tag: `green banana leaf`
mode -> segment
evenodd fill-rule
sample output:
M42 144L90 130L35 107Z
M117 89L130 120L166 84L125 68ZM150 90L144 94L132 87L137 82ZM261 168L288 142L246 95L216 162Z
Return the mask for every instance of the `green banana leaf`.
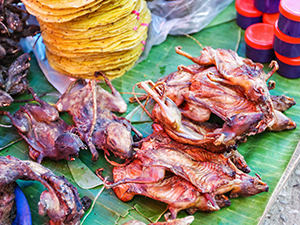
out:
M300 137L300 132L298 128L294 130L274 133L266 132L252 137L245 143L240 145L239 150L244 156L252 170L251 174L258 173L270 188L269 192L246 198L233 199L231 206L214 213L208 213L196 212L194 224L257 224L259 218L262 214L267 203L275 187L287 165ZM68 163L64 161L56 162L45 160L42 164L51 169L58 175L63 175L78 188L81 196L85 195L93 199L100 193L92 211L85 219L84 224L88 225L101 224L105 225L120 224L132 219L136 219L147 223L159 220L167 209L165 204L137 195L132 202L124 203L117 199L111 190L102 190L102 186L86 189L81 188L76 182L82 175L77 176L73 166L68 167ZM187 65L192 64L189 60L175 53L174 48L179 45L186 51L195 56L199 55L201 48L191 38L184 36L170 36L165 42L158 46L153 47L147 59L133 68L122 77L114 80L113 85L120 91L127 102L132 95L128 94L132 89L133 84L148 79L155 81L160 77L175 71L180 64ZM198 33L191 35L204 45L208 45L213 47L237 50L241 56L245 56L245 44L243 38L244 33L236 24L234 18L235 12L234 5L232 4L223 12L205 29ZM28 148L26 143L20 140L15 128L0 128L0 155L12 155L22 159L28 159ZM37 207L40 194L44 189L42 185L36 182L25 181L20 183L29 201L32 213L33 224L46 224L48 219L38 215ZM55 89L47 82L39 68L34 56L32 56L31 67L29 76L30 84L39 95L47 93L56 93ZM294 98L300 104L300 79L290 80L276 74L271 78L277 82L276 89L271 94L285 94ZM101 168L105 168L104 176L111 176L111 166L102 157L96 162L91 162L91 155L88 151L80 152L80 161L75 163L79 166L84 164L92 171ZM146 136L152 132L151 123L146 120L142 123L135 120L134 125ZM300 106L296 105L285 113L300 125ZM18 109L21 103L16 103L5 109L13 112ZM137 104L129 104L128 110L125 116L137 107ZM88 188L102 183L97 181L83 187ZM0 123L10 123L6 117L0 117ZM22 99L31 98L25 94L17 98ZM179 217L187 216L185 212L180 212ZM141 112L136 110L139 117ZM73 178L72 173L77 178Z

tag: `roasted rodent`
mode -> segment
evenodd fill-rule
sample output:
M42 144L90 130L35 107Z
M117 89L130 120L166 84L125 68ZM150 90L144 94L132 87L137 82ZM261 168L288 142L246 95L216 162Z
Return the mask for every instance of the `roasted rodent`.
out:
M59 160L63 159L70 160L73 158L78 156L80 150L86 148L86 147L79 137L74 132L74 127L69 125L59 117L59 114L55 107L40 99L34 91L30 87L29 90L37 103L32 103L21 106L19 110L12 115L8 112L1 112L9 117L12 122L13 126L17 128L18 132L21 136L29 145L29 156L34 160L40 163L45 158L49 158L55 160Z
M56 176L53 172L37 163L30 161L23 161L11 156L4 157L0 155L0 189L1 193L0 200L1 204L7 204L7 197L9 194L11 199L8 203L14 202L13 188L6 189L9 187L14 186L16 180L20 179L27 180L33 180L41 182L45 186L46 190L41 194L38 206L40 216L41 215L46 215L50 218L50 222L53 224L79 225L80 219L84 213L84 207L79 196L77 189L63 177ZM1 217L5 213L9 212L6 207L0 207L1 212L0 213Z
M131 135L132 130L140 136L142 135L124 118L116 116L113 112L124 113L127 109L127 105L117 90L112 85L110 81L101 73L96 73L97 76L103 76L106 83L113 93L108 92L96 84L95 80L87 82L83 80L79 80L72 83L66 92L64 93L56 104L57 109L60 111L67 111L72 117L76 127L77 133L79 134L83 141L87 143L93 156L93 160L97 160L99 156L96 148L104 150L106 155L110 155L110 152L120 158L125 159L132 157L133 153L132 147L133 143L133 139Z

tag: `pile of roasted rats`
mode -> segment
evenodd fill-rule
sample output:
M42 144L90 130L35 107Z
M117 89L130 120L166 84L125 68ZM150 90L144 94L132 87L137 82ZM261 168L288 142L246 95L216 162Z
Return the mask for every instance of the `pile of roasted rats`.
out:
M179 66L177 71L161 79L155 83L151 81L140 82L136 85L145 90L148 95L136 98L139 103L142 98L156 102L150 114L145 106L141 105L153 121L153 134L140 141L131 162L113 168L113 182L109 182L101 176L102 169L97 171L98 174L122 201L129 201L136 195L141 195L164 202L168 205L169 212L165 215L166 220L170 219L170 223L177 224L175 219L179 210L185 210L192 215L198 210L205 211L215 211L230 205L230 199L242 196L249 196L268 191L268 185L262 181L258 173L255 178L249 175L250 169L243 157L237 150L238 144L246 141L248 136L257 134L266 130L275 131L294 129L297 125L282 113L295 104L294 100L286 96L271 96L269 90L275 88L275 81L266 82L278 68L276 61L271 63L272 70L266 75L263 70L263 65L255 63L248 59L240 57L233 51L208 47L204 48L199 57L193 57L182 51L179 46L175 51L197 63L189 66Z
M12 123L29 146L29 156L39 163L45 158L56 160L74 160L82 149L89 148L93 161L99 158L98 150L103 150L106 160L113 165L113 182L102 176L103 167L95 172L103 180L107 188L112 188L120 200L129 201L136 195L142 195L167 203L169 212L165 214L166 222L157 224L190 224L194 218L176 219L178 211L185 210L192 215L197 211L215 211L230 205L230 199L242 196L249 196L268 191L268 186L259 176L253 177L249 175L250 169L243 157L237 150L238 144L246 141L247 137L266 131L279 131L296 128L296 124L282 113L295 104L294 100L286 96L271 96L269 90L275 88L275 82L267 81L277 69L277 62L272 62L273 69L265 75L262 65L240 57L234 51L207 47L203 49L200 57L194 58L176 47L177 53L186 56L197 64L189 66L179 66L177 71L161 79L155 83L151 81L139 82L138 86L146 91L147 95L136 98L138 102L143 98L156 103L151 113L142 105L144 109L153 120L153 134L145 138L124 118L113 114L126 112L127 106L120 94L112 85L109 79L101 72L95 72L95 80L75 80L68 88L55 105L51 105L39 98L32 89L28 88L35 101L26 104L13 114L3 110L1 113L9 117ZM26 174L16 167L18 171L11 180L22 179L43 179L59 188L64 190L65 180L46 175L31 176L32 172L41 174L41 170L35 171L38 164L18 161L20 168L26 168ZM75 225L82 215L82 207L76 190L71 184L67 183L74 196L71 201L77 201L77 209L66 209L75 213L67 216L59 211L51 210L48 215L52 221ZM48 192L41 195L40 214L45 213L47 199L52 198L51 187L47 186ZM74 124L70 125L60 118L59 112L67 112L72 118ZM102 78L111 91L107 91L97 84L96 80ZM18 159L10 158L2 158L8 165L12 165ZM120 164L110 159L111 155L124 160L126 163ZM57 205L64 206L64 197L57 197ZM53 191L57 195L58 191Z
M19 179L26 180L31 180L38 181L45 186L46 190L41 194L38 206L39 214L46 215L50 218L50 224L57 224L76 225L80 223L80 218L83 216L84 212L89 206L91 202L87 197L80 198L77 189L63 177L56 176L53 172L39 164L31 161L25 160L23 161L11 156L4 157L0 155L0 225L11 225L15 216L15 194L14 190L16 185L15 181ZM25 223L31 224L30 220ZM16 224L25 224L23 223L13 223Z
M8 116L20 135L29 145L29 157L40 164L45 157L54 160L74 160L78 155L80 150L89 148L91 152L93 160L97 160L99 156L97 149L102 149L105 153L105 157L110 156L111 153L122 159L130 159L133 155L133 149L132 147L134 143L131 131L136 132L135 140L140 140L142 136L131 124L129 121L124 118L116 116L113 112L126 112L127 106L120 94L112 85L105 75L99 72L95 74L96 78L101 76L111 89L111 93L98 86L95 80L88 81L82 80L75 80L69 87L67 91L63 94L55 105L51 105L43 100L29 86L28 90L33 97L33 101L22 106L13 114L7 111L0 111L1 114ZM67 199L71 206L75 206L80 209L69 209L66 204L63 196L55 199L54 209L49 211L47 206L45 210L38 209L40 214L47 214L52 222L56 224L78 224L83 213L78 197L76 188L69 183L66 184L70 188L77 194L74 198L64 191L66 185L61 180L68 182L63 178L58 179L54 178L50 181L58 190L54 190L55 193L61 191L68 196ZM9 179L9 184L15 185L14 181L18 179L38 179L36 175L32 176L22 172L22 170L18 169L16 176ZM74 125L70 125L60 118L59 112L67 111L73 119ZM44 202L48 204L47 200L49 196L42 193L39 205ZM4 201L3 206L9 206L5 199L2 199L0 194L0 202ZM14 162L8 162L4 167L10 166ZM51 193L51 187L46 185L41 181L46 187ZM30 169L37 165L29 163ZM67 216L69 211L74 213ZM10 204L15 201L11 198ZM43 179L48 179L44 174ZM1 188L1 179L0 181L0 190Z
M39 27L35 25L29 25L27 21L29 14L17 5L21 1L11 0L1 0L0 3L0 107L9 106L13 101L12 96L23 93L28 88L28 82L26 78L29 71L30 64L29 62L30 58L28 54L22 54L22 50L19 44L19 40L24 37L36 35L39 31Z

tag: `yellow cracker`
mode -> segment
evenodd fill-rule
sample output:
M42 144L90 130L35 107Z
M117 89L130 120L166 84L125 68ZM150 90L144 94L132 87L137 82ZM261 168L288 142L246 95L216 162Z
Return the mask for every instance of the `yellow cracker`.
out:
M59 0L39 0L40 4L41 4L50 8L57 9L75 8L81 8L94 2L95 0Z
M102 25L106 25L114 22L124 17L129 15L135 7L137 0L118 0L118 5L114 4L105 4L105 5L94 12L89 14L85 16L79 17L71 21L60 24L57 24L58 28L58 29L62 29L82 31L86 31L86 30L96 26Z

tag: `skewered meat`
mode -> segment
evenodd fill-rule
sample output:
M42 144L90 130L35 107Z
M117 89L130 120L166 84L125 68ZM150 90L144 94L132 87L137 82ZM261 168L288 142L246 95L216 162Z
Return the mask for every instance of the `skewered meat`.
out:
M67 111L72 117L79 135L88 145L93 156L93 160L98 160L98 153L96 148L104 150L106 155L110 155L109 151L115 155L123 159L126 159L131 157L133 153L132 148L133 140L131 135L131 131L134 131L137 135L142 136L125 118L117 116L111 112L115 112L124 113L127 109L127 105L117 90L112 85L103 73L95 73L96 77L101 75L110 89L112 93L107 92L99 86L96 86L96 82L94 81L87 82L83 80L79 80L72 83L66 92L64 93L56 104L57 109L60 111Z
M34 160L40 163L45 158L49 158L55 160L59 160L63 159L70 160L73 158L78 156L80 149L84 149L85 146L79 137L72 132L73 127L69 125L60 118L58 112L55 108L39 98L37 96L31 88L27 89L30 91L34 99L39 104L27 104L23 106L13 115L8 112L1 112L6 115L11 119L12 123L17 129L22 138L29 144L29 156Z
M63 177L58 177L48 169L32 161L23 161L8 155L7 157L0 157L0 191L1 193L0 198L1 206L14 203L14 199L13 186L15 185L15 181L19 179L28 180L35 180L41 182L47 189L41 194L38 206L40 215L45 215L47 214L50 219L50 223L55 224L63 224L74 225L80 223L80 219L84 213L84 208L76 188ZM0 216L5 215L2 213L9 213L6 208L0 207ZM3 224L11 224L9 223L0 223ZM7 200L9 195L9 201Z
M194 217L193 216L189 216L184 218L179 219L169 220L165 222L161 222L151 223L147 225L188 225L190 224L194 221ZM145 223L139 221L133 220L132 220L122 224L125 225L146 225Z

